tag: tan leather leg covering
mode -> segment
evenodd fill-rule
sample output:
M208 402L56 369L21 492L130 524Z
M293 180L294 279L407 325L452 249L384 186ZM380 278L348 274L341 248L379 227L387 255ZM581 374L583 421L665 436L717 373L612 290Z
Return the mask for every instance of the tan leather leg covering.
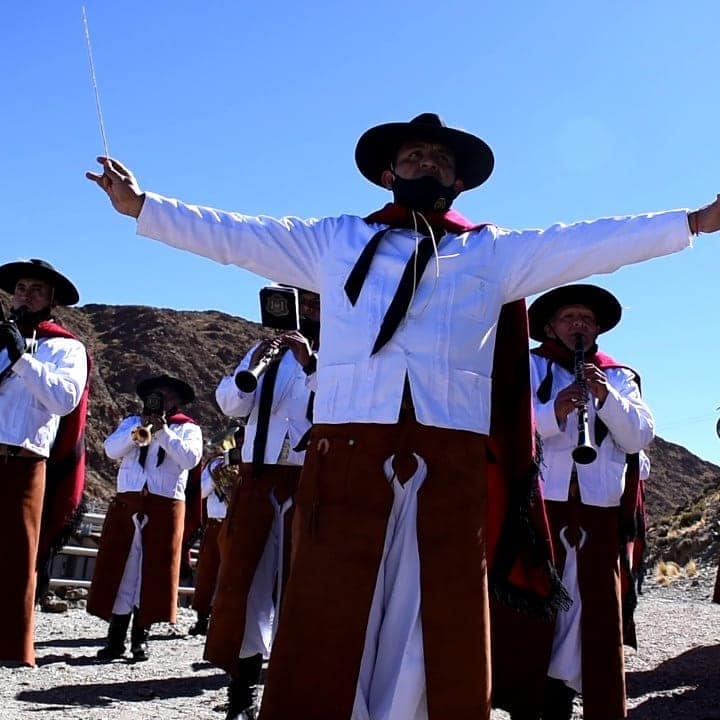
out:
M36 585L36 562L45 484L45 461L25 458L0 458L0 479L3 489L3 500L0 504L0 546L4 549L0 553L0 575L3 579L4 589L0 596L0 616L5 620L3 631L0 635L0 660L35 665L34 640L34 600Z

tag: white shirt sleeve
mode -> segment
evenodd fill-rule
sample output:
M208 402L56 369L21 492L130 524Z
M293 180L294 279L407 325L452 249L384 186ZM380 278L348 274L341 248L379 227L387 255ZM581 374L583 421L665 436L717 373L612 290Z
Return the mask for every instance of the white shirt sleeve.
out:
M201 495L203 499L207 498L212 493L215 488L214 482L212 476L211 471L215 466L223 461L222 458L215 458L208 462L203 469L201 476Z
M141 418L136 415L123 419L117 429L106 438L103 444L105 452L110 459L119 460L137 448L137 444L131 439L131 431L141 424Z
M533 398L535 404L534 408L537 433L543 438L551 437L565 431L566 422L563 422L562 427L558 424L554 408L556 398L552 397L547 403L542 404L535 398Z
M200 427L192 423L186 422L179 425L164 426L159 430L153 436L171 459L182 469L189 470L195 467L202 457L202 433Z
M495 258L501 267L506 302L523 298L551 287L600 273L610 273L625 265L676 252L692 245L692 241L687 218L687 209L665 212L628 217L612 217L567 225L557 224L543 230L508 231L495 228Z
M265 216L251 216L188 204L147 191L137 226L138 234L161 241L171 246L205 256L223 264L235 264L265 277L318 292L320 288L318 270L321 266L321 260L335 233L335 219L308 220L292 217L277 219Z
M48 361L42 361L27 352L21 356L13 366L13 373L22 378L26 387L36 400L50 413L62 416L69 414L78 405L87 381L87 355L84 347L80 341L62 338L50 338L41 341L51 350L51 356Z
M612 384L608 383L609 393L601 408L597 408L597 413L607 427L616 445L626 453L634 453L639 452L649 444L654 436L654 418L649 408L642 399L639 388L633 377L633 373L623 368L608 370L617 379Z
M232 374L224 377L220 382L215 392L216 401L222 412L229 417L245 417L249 415L255 403L257 391L247 393L240 391L235 382L235 378L238 373L248 369L250 365L250 360L259 343L256 343L245 355Z

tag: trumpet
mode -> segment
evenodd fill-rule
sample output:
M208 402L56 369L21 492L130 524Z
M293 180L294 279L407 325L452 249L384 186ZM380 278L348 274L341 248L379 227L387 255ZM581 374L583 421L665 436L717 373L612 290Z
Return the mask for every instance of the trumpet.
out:
M131 430L131 438L134 443L140 447L148 446L152 440L152 433L153 425L150 423L146 425L139 425Z
M240 464L231 460L230 451L226 451L217 455L209 461L211 463L209 471L214 483L216 493L221 501L225 502L229 502L235 487L238 483L240 478Z
M574 370L575 380L582 390L584 395L584 402L577 410L578 418L578 439L576 447L572 450L572 459L579 464L589 464L597 458L597 451L591 444L589 438L589 426L587 405L589 401L589 396L584 374L584 347L582 335L578 333L575 337L574 360Z
M253 392L257 389L258 383L260 378L272 364L280 359L281 355L285 348L281 345L274 344L269 346L254 366L242 371L238 372L235 377L235 383L239 390L246 393Z

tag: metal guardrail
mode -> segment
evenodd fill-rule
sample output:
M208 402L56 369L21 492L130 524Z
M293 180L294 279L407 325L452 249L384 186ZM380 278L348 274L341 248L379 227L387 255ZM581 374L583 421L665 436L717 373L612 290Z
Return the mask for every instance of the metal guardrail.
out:
M49 581L50 590L59 587L72 587L89 589L91 585L91 581L87 580L82 580L59 578L54 578ZM194 588L187 586L178 586L178 593L180 595L189 596L194 594Z
M90 547L75 545L67 545L62 547L58 550L58 554L86 557L96 557L99 549ZM197 558L198 550L194 548L190 548L191 560L191 564L197 563Z
M97 548L93 548L81 546L64 546L59 549L58 553L60 554L87 557L96 557L98 552Z
M100 531L104 522L105 515L101 513L88 512L83 515L82 525L88 529L81 536L99 539L101 535ZM57 555L65 555L93 559L97 557L98 551L97 547L92 547L81 545L64 545L58 550ZM91 580L71 578L52 577L49 581L50 589L61 587L72 587L89 589L91 585ZM178 594L182 596L192 596L195 588L187 586L178 586ZM191 547L190 552L191 557L190 561L193 566L197 563L198 550ZM94 531L97 526L98 531Z

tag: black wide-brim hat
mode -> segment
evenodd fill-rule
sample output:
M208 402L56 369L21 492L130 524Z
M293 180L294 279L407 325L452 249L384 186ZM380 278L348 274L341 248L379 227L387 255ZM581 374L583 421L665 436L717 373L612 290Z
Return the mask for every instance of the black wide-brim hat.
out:
M355 159L360 172L373 183L382 186L381 176L385 170L389 170L395 161L398 150L406 142L416 140L441 143L453 151L456 166L455 171L456 177L461 180L466 190L479 186L489 178L494 168L494 157L491 149L483 140L462 130L446 126L440 117L433 113L424 113L407 122L401 122L382 124L369 129L360 137L355 150Z
M13 294L18 281L23 278L37 279L47 283L54 288L54 301L59 305L68 306L76 304L79 300L79 294L74 284L57 270L49 263L40 259L29 259L5 264L0 266L0 288L8 293Z
M137 382L136 391L139 397L144 400L150 394L154 391L164 387L172 388L180 398L180 402L184 405L192 402L195 398L195 393L192 387L184 381L170 376L165 374L149 377Z
M599 327L599 333L603 333L615 327L621 319L622 309L618 300L608 291L598 286L587 284L574 284L556 288L538 297L528 308L529 332L531 338L540 342L546 341L545 327L556 312L562 307L570 305L582 305L591 309Z

